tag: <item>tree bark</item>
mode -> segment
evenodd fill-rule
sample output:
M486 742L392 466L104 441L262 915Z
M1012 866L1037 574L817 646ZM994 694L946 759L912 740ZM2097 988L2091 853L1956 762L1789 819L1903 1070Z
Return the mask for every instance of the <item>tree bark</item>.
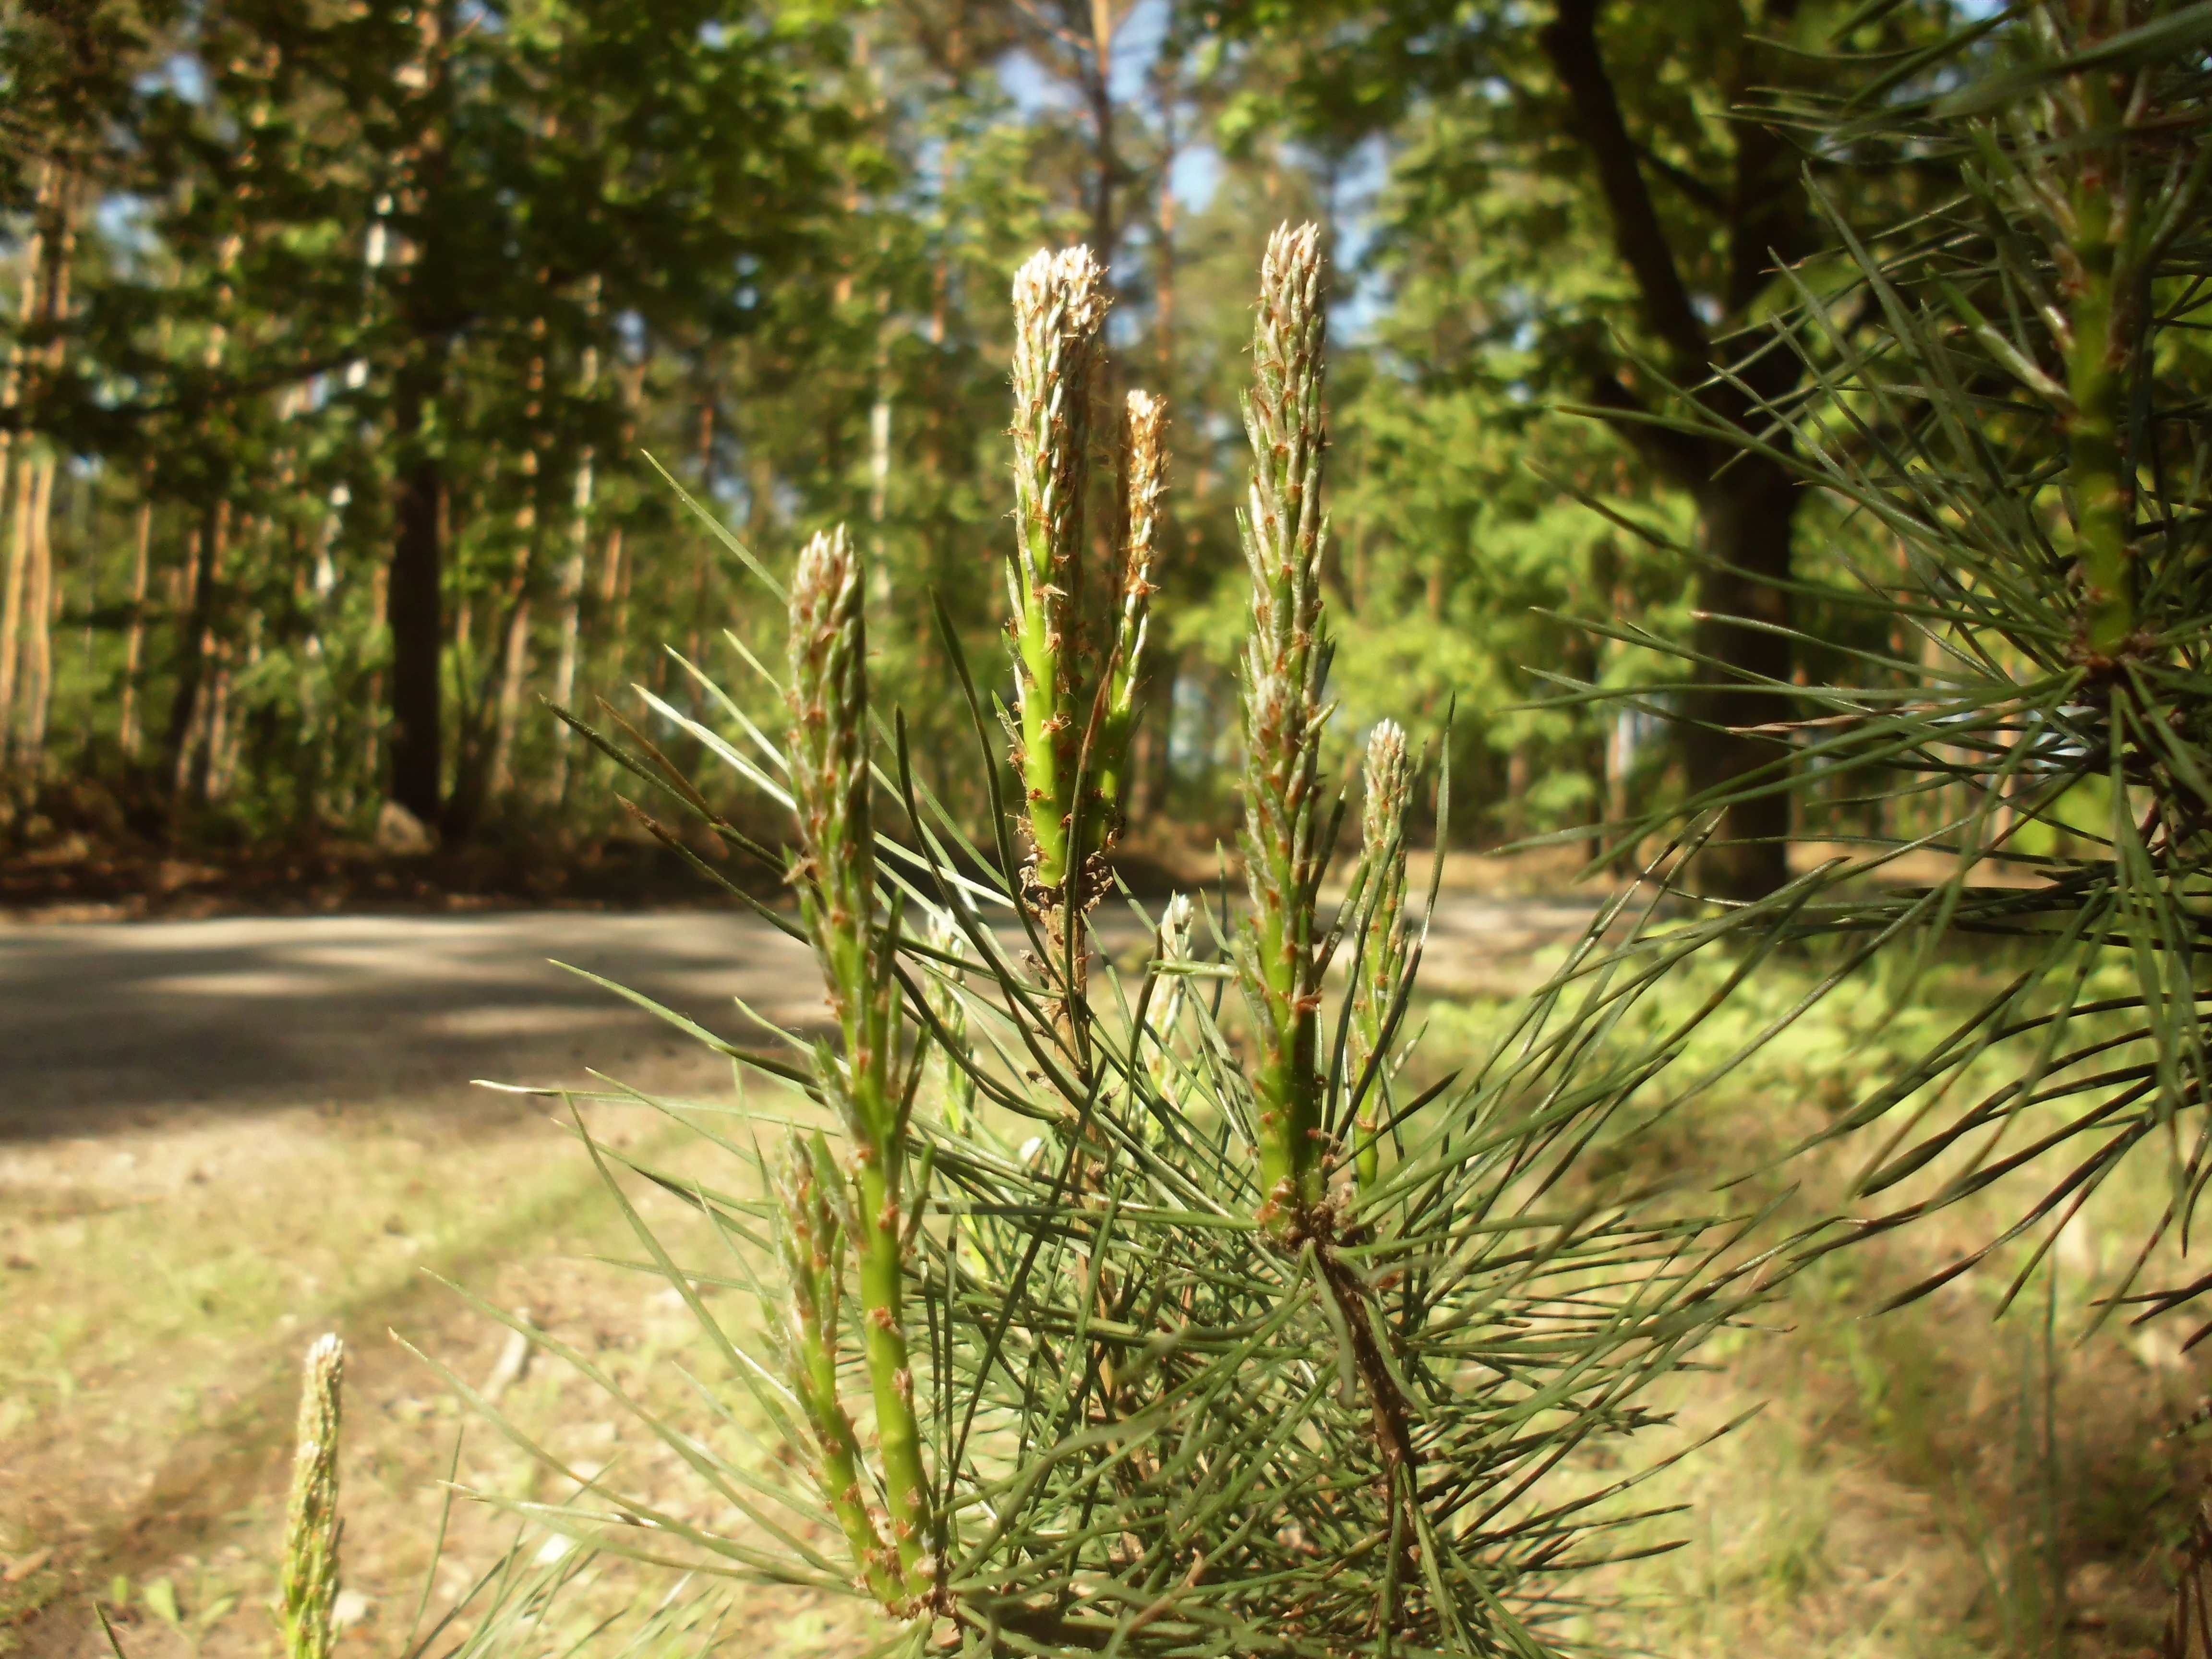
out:
M513 603L507 619L501 665L491 754L488 769L487 796L495 799L508 793L513 784L513 752L520 726L523 687L527 672L530 605L526 596Z
M1747 729L1786 722L1795 711L1790 696L1756 682L1789 683L1794 661L1790 639L1767 628L1787 628L1792 617L1786 584L1790 574L1795 514L1802 493L1790 476L1772 461L1747 455L1698 492L1698 510L1705 552L1716 563L1701 572L1693 648L1751 682L1741 689L1716 687L1694 693L1684 711L1691 723L1684 757L1692 793L1723 789L1748 778L1790 753L1787 739L1752 734ZM1716 838L1700 860L1699 879L1705 890L1722 896L1747 900L1773 890L1788 880L1787 843L1791 819L1786 775L1763 781L1768 791L1727 807ZM1738 618L1768 625L1746 628Z
M46 607L51 577L51 553L47 536L54 465L52 452L16 454L12 422L8 450L0 452L0 482L8 478L7 456L13 455L14 507L5 571L0 574L0 764L36 748L20 705L29 703L36 725L43 727L44 668L50 668L49 623ZM73 241L73 181L60 162L49 158L41 167L32 233L27 244L20 321L29 329L53 328L65 313ZM29 351L19 342L11 355L0 399L12 413L35 407L39 380L61 366L58 337Z
M1110 276L1117 232L1114 191L1120 167L1115 148L1115 116L1111 84L1112 45L1118 21L1115 0L1091 0L1091 70L1085 89L1092 119L1096 169L1092 207L1092 245L1097 261Z
M51 531L57 459L50 449L37 456L33 472L28 570L23 614L24 629L21 689L22 717L17 740L19 761L34 772L42 757L52 689L52 625L57 596Z
M1725 792L1788 752L1786 741L1745 730L1786 720L1794 711L1780 686L1790 681L1793 654L1788 636L1768 630L1791 625L1788 589L1798 489L1784 466L1730 442L1671 430L1645 422L1646 406L1612 362L1592 365L1592 401L1621 416L1615 428L1663 478L1692 496L1708 566L1699 572L1694 649L1707 659L1692 670L1703 688L1686 697L1680 741L1692 793ZM1664 346L1672 380L1710 414L1749 434L1757 411L1743 392L1712 376L1731 357L1750 361L1756 341L1738 335L1723 353L1700 315L1646 185L1638 149L1626 126L1595 30L1601 0L1561 0L1540 40L1565 93L1575 134L1591 156L1619 257L1633 278L1644 325ZM1726 193L1729 249L1724 293L1713 296L1725 315L1741 318L1755 299L1773 262L1802 252L1806 229L1790 149L1780 136L1746 127L1737 132L1732 185ZM1700 890L1720 899L1754 900L1786 882L1790 798L1778 776L1770 792L1730 804L1693 874ZM1790 354L1771 349L1746 370L1754 397L1778 398L1795 385L1801 371Z
M426 369L418 362L406 366L395 402L394 434L398 457L395 506L395 535L386 605L391 640L389 798L434 831L441 821L442 559L441 500L444 486L441 461L422 442Z
M201 702L207 666L213 651L218 584L228 527L229 501L220 498L206 506L188 550L188 592L185 620L179 641L177 685L171 704L164 744L164 769L177 802L181 805L191 783L193 740L203 714Z
M149 478L142 489L142 497L137 510L130 618L126 636L118 740L125 760L136 762L142 743L140 713L141 689L140 684L146 629L146 608L149 586L153 512Z
M558 642L552 701L557 708L568 708L574 701L581 648L581 620L592 513L595 499L596 451L587 443L581 451L574 475L568 556L560 574ZM550 794L556 802L566 801L569 785L572 730L564 720L555 726L555 774ZM596 340L587 340L580 356L578 397L586 401L595 394L599 368L599 351ZM599 313L600 282L597 276L590 277L586 305L586 327L596 327Z
M390 635L388 797L435 834L442 825L442 610L444 477L442 460L425 434L431 408L442 390L444 342L453 324L450 308L460 302L441 227L449 110L446 49L452 38L451 0L424 0L414 14L421 52L410 82L422 89L404 112L416 133L400 196L409 241L400 261L398 308L407 338L395 376L392 418L395 456L394 538L385 603Z

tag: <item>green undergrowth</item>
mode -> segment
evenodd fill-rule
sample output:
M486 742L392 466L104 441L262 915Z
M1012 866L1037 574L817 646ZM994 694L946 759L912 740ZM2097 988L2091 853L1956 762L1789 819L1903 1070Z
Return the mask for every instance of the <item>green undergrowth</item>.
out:
M2154 1647L2170 1595L2170 1559L2205 1488L2204 1431L2189 1421L2207 1396L2186 1312L2138 1325L2103 1304L2168 1197L2167 1172L2154 1155L2124 1167L2039 1255L2035 1232L1996 1248L1978 1267L1903 1307L1884 1306L1999 1236L2071 1163L2063 1147L2028 1162L1992 1188L1915 1224L1808 1261L1752 1326L1723 1333L1664 1393L1686 1446L1754 1411L1756 1415L1658 1476L1644 1498L1686 1509L1642 1525L1638 1542L1665 1552L1607 1571L1617 1610L1584 1626L1588 1638L1668 1655L1926 1656L2140 1654ZM1874 1218L1936 1193L1966 1163L1954 1158L1879 1195L1856 1191L1895 1125L1835 1134L1853 1102L1924 1051L2003 980L2003 953L1977 948L1922 963L1888 961L1819 1001L1746 1057L1745 1047L1802 1005L1833 965L1824 949L1767 960L1738 982L1739 961L1715 952L1691 959L1632 1018L1624 1040L1667 1029L1725 988L1726 1001L1690 1036L1666 1086L1650 1091L1591 1177L1670 1190L1694 1206L1723 1184L1747 1206L1772 1205L1769 1243L1834 1215ZM1502 998L1431 1005L1421 1064L1439 1070L1482 1056L1510 1026L1514 1006ZM2057 1109L2025 1112L1996 1153L2025 1145L2061 1121ZM2152 1282L2172 1282L2188 1265L2171 1243L2151 1255ZM1958 1093L2014 1074L1994 1055L1970 1067ZM2092 996L2131 983L2117 963L2094 971Z

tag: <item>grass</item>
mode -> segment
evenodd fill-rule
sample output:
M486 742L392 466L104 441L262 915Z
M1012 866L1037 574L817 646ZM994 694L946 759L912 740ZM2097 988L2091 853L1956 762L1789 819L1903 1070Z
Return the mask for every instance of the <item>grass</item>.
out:
M672 1294L589 1257L636 1254L580 1149L541 1114L481 1093L435 1113L398 1101L382 1110L202 1115L96 1141L18 1146L5 1154L0 1230L12 1339L0 1349L0 1644L27 1657L97 1653L93 1599L119 1610L131 1659L222 1659L270 1650L267 1613L297 1354L318 1331L337 1328L352 1344L343 1492L353 1613L340 1653L392 1654L405 1633L462 1406L451 1387L384 1336L392 1326L475 1386L500 1371L505 1334L424 1273L439 1272L594 1352L619 1381L673 1407L685 1392L677 1361L716 1380ZM1588 1632L1643 1650L1684 1656L2112 1656L2144 1652L2165 1606L2164 1561L2205 1476L2194 1440L2170 1434L2206 1397L2201 1369L2169 1332L2114 1330L2077 1346L2095 1275L2115 1267L2163 1177L2148 1165L2071 1228L2039 1292L1994 1323L1995 1271L1880 1319L1866 1311L1986 1230L2002 1212L1990 1202L1823 1261L1790 1285L1763 1329L1733 1332L1672 1388L1686 1443L1757 1406L1751 1422L1661 1476L1644 1496L1692 1507L1642 1525L1635 1542L1683 1547L1610 1570ZM1828 1004L1710 1096L1657 1125L1632 1151L1639 1175L1663 1170L1693 1186L1754 1170L1743 1194L1808 1216L1838 1199L1864 1146L1833 1146L1787 1166L1759 1167L1829 1120L1865 1076L1942 1023L1981 968L1962 963L1899 1012L1877 991ZM505 1389L502 1409L585 1470L620 1461L628 1483L720 1525L684 1473L600 1394L542 1358ZM851 1611L794 1593L744 1590L726 1608L723 1634L763 1658L857 1651L863 1634ZM552 1495L548 1479L487 1430L471 1430L460 1451L462 1481L515 1499ZM432 1598L442 1608L512 1538L508 1522L465 1506ZM1797 994L1813 970L1802 963L1764 975L1698 1042L1712 1055ZM1429 1064L1479 1048L1506 1004L1480 997L1430 1007ZM682 1160L696 1153L641 1113L600 1109L595 1132ZM663 1593L651 1576L616 1569L584 1596L578 1616ZM692 1063L640 1081L680 1090L714 1086L712 1068ZM685 1218L667 1203L652 1212L681 1247Z
M1709 1368L1671 1385L1687 1440L1756 1409L1753 1420L1659 1478L1642 1496L1688 1507L1638 1529L1637 1544L1680 1540L1681 1548L1619 1569L1606 1586L1623 1604L1589 1631L1650 1651L1692 1656L1789 1652L1822 1659L2141 1654L2154 1650L2169 1594L2168 1562L2206 1482L2207 1462L2193 1432L2173 1432L2206 1398L2203 1367L2179 1351L2189 1324L2131 1332L2122 1320L2085 1339L2095 1295L2132 1251L2167 1190L2158 1155L2142 1156L2065 1231L2048 1267L2001 1320L1997 1303L2026 1247L2000 1253L1979 1271L1893 1313L1871 1311L2002 1227L2069 1161L2063 1152L2021 1171L2016 1182L1912 1226L1820 1259L1790 1283L1758 1330L1732 1331L1705 1354ZM1879 1129L1789 1158L1847 1106L1863 1084L1915 1054L2002 970L1985 956L1953 957L1912 987L1880 975L1820 1005L1710 1093L1658 1122L1625 1154L1639 1177L1667 1173L1699 1190L1733 1175L1744 1202L1777 1204L1780 1227L1839 1211ZM1802 958L1761 972L1692 1043L1680 1074L1716 1063L1800 998L1817 976L1815 962ZM1467 1001L1432 1015L1431 1060L1480 1049L1507 1006ZM1652 1017L1678 1015L1717 982L1718 964L1705 964L1671 987Z
M198 1121L107 1140L14 1148L6 1156L0 1240L12 1335L0 1354L0 1652L63 1655L100 1651L92 1601L116 1612L131 1659L265 1653L273 1638L268 1614L300 1352L322 1329L338 1329L350 1346L342 1487L346 1585L358 1594L341 1651L391 1652L399 1646L430 1552L442 1476L464 1414L454 1390L392 1339L395 1330L476 1387L501 1372L506 1335L431 1276L448 1277L595 1352L613 1376L665 1403L684 1389L668 1359L694 1357L689 1316L673 1297L586 1258L634 1254L627 1231L577 1145L543 1115L481 1094L434 1116L413 1100L341 1115L303 1109ZM501 1407L580 1468L651 1455L649 1441L590 1386L539 1358L505 1389ZM433 1617L509 1544L513 1523L464 1504L437 1574ZM548 1495L547 1478L489 1430L472 1426L462 1441L460 1481L513 1499ZM842 1652L842 1624L793 1598L766 1595L742 1611L783 1653ZM594 1114L611 1145L682 1154L665 1125L610 1109ZM617 1571L587 1612L653 1590Z

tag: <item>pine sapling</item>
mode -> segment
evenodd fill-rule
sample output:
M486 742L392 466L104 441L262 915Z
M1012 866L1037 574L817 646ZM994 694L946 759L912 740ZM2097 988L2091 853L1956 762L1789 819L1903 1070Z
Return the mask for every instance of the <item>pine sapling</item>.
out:
M1194 960L1193 903L1170 902L1142 974L1102 957L1098 1006L1085 1001L1081 948L1125 775L1162 502L1163 411L1143 396L1127 406L1118 549L1085 541L1078 484L1100 297L1097 269L1081 251L1032 260L1018 288L1018 530L1011 635L1022 708L1007 720L1029 800L1030 857L1020 869L945 857L966 836L901 763L892 780L913 834L893 869L874 867L860 562L842 533L808 544L790 592L789 726L783 750L800 844L785 860L839 1027L805 1068L739 1050L739 1064L811 1089L842 1120L842 1137L793 1139L766 1163L781 1272L756 1277L789 1389L765 1403L811 1480L744 1480L842 1536L854 1568L845 1584L906 1626L886 1651L1178 1659L1194 1654L1542 1653L1532 1627L1566 1606L1542 1587L1607 1521L1538 1488L1572 1448L1651 1420L1632 1398L1741 1300L1693 1248L1705 1220L1644 1221L1616 1206L1561 1215L1545 1196L1620 1100L1617 1059L1577 1041L1532 1041L1463 1085L1401 1103L1404 1164L1347 1194L1360 1148L1340 1146L1402 1051L1393 1019L1413 969L1402 926L1407 757L1395 727L1371 740L1364 860L1337 922L1358 929L1345 1004L1321 1022L1322 971L1341 935L1316 923L1319 883L1344 806L1317 791L1328 654L1321 611L1321 290L1312 228L1279 232L1268 251L1248 423L1255 463L1245 542L1255 587L1244 659L1248 907L1226 964ZM653 1558L823 1587L819 1549L693 1530L647 1534ZM564 1519L611 1547L641 1547L594 1494ZM1018 915L1044 964L1006 950L976 902ZM906 930L878 878L933 912L927 937ZM1221 1018L1231 978L1252 1012L1243 1034ZM845 1409L864 1360L874 1410ZM1522 1127L1522 1101L1569 1102ZM672 1424L663 1434L690 1461L696 1445ZM910 1360L901 1283L916 1313Z

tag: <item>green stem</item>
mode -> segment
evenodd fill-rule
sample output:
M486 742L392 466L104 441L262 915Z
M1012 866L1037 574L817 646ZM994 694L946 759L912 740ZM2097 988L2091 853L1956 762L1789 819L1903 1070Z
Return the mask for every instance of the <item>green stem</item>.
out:
M858 1245L863 1344L876 1410L878 1449L893 1534L888 1558L866 1513L857 1478L857 1449L837 1397L834 1343L825 1334L834 1322L841 1276L795 1259L794 1289L811 1295L817 1332L805 1358L824 1452L824 1483L870 1586L893 1612L905 1612L930 1589L925 1565L929 1505L902 1317L904 1103L891 1085L900 1029L898 984L891 970L901 927L898 906L877 927L867 738L864 575L857 552L842 530L811 541L795 573L791 594L791 779L806 858L795 870L805 925L839 1018L843 1060L818 1048L816 1070L823 1097L841 1115L852 1159L848 1171L822 1169L820 1182L856 1202L844 1224ZM793 1239L830 1233L827 1212L787 1228Z
M1311 954L1310 918L1296 901L1296 872L1289 858L1270 858L1266 901L1255 911L1257 955L1267 1042L1254 1085L1261 1109L1261 1188L1272 1216L1309 1212L1322 1197L1317 1151L1321 1127L1317 1008L1304 993L1304 968Z
M890 1516L892 1540L908 1596L921 1598L931 1589L927 1566L929 1500L902 1312L903 1262L901 1210L896 1185L878 1162L863 1166L859 1182L862 1234L859 1271L864 1341L877 1419L876 1437Z
M1249 509L1239 520L1253 589L1243 663L1245 824L1242 839L1252 905L1238 961L1261 1050L1254 1085L1259 1118L1260 1219L1295 1234L1322 1207L1322 1088L1317 1063L1322 968L1315 950L1314 907L1326 851L1315 817L1328 652L1321 599L1321 559L1326 534L1320 499L1326 431L1321 406L1322 330L1318 233L1311 225L1275 232L1266 255L1253 346L1255 386L1245 408L1252 462Z
M1030 830L1035 854L1033 878L1039 888L1058 893L1069 871L1068 829L1073 815L1073 764L1063 764L1062 744L1077 718L1062 685L1064 644L1055 635L1046 596L1024 592L1017 647L1025 678L1020 708L1023 748L1023 771Z
M820 1480L837 1522L847 1539L854 1561L870 1592L888 1606L901 1600L901 1587L869 1512L860 1476L860 1449L851 1419L839 1402L834 1353L818 1340L807 1345L799 1392L821 1452Z

